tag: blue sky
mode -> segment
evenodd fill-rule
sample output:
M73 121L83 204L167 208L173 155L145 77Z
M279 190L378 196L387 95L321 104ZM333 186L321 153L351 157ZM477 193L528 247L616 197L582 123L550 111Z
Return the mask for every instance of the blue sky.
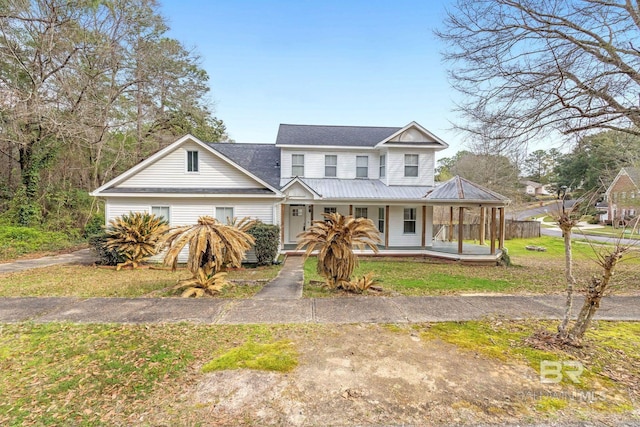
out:
M225 122L230 136L238 142L274 143L279 123L306 124L381 126L403 126L414 120L451 144L441 156L451 156L462 147L462 136L450 130L450 121L457 119L452 111L456 94L449 87L440 54L442 46L433 34L444 18L446 1L402 0L389 1L331 0L315 1L167 0L162 3L161 11L171 26L170 35L202 55L202 65L209 74L216 115Z

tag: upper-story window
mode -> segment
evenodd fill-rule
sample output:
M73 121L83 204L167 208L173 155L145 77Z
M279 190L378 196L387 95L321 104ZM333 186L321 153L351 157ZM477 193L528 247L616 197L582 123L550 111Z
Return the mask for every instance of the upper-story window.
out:
M304 155L302 154L292 154L292 176L298 176L303 177L304 175Z
M367 178L368 176L368 156L356 156L356 177L359 178Z
M187 172L199 172L198 151L187 151L187 169L186 167Z
M385 154L381 154L379 158L379 177L382 178L386 177L386 156Z
M419 177L418 168L419 162L419 158L418 154L405 154L404 163L404 177Z
M337 155L325 155L325 177L336 177L337 175Z

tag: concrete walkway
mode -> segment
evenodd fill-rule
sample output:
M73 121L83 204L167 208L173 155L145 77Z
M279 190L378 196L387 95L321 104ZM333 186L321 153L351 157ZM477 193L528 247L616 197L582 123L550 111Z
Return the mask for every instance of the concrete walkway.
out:
M357 297L301 299L247 299L239 300L217 299L145 298L91 298L87 299L52 297L0 298L0 323L23 322L136 323L191 322L209 324L250 324L254 323L271 324L296 323L404 323L478 320L492 315L513 319L559 319L563 314L564 295L551 296L453 296L431 297ZM605 297L596 318L603 320L640 321L640 296ZM576 301L578 309L582 301L579 297Z
M281 270L276 278L264 286L254 297L254 299L278 299L283 300L300 299L302 295L304 276L303 268L304 260L303 256L288 256Z
M80 250L65 254L44 257L33 259L24 259L6 263L0 264L0 274L16 272L37 268L47 267L55 265L76 264L93 264L95 261L95 257L89 248Z
M514 295L484 296L480 295L428 297L369 297L365 296L302 299L303 265L302 257L288 257L279 275L251 299L230 299L134 298L92 298L84 299L69 297L16 297L0 298L0 323L24 322L140 323L191 322L209 324L246 324L259 323L272 324L295 323L402 323L476 320L492 315L513 319L558 319L563 315L564 296L526 296ZM640 296L605 297L597 314L597 319L640 321ZM4 273L59 264L92 263L93 259L88 249L75 253L30 260L23 260L0 265L0 273ZM577 296L575 304L578 310L583 300Z

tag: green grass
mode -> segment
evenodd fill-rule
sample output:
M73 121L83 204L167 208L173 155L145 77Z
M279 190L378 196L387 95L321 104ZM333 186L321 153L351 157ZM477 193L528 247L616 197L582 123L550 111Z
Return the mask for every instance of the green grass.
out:
M81 242L71 240L67 235L61 232L42 231L34 228L10 226L4 225L0 227L0 260L8 260L17 258L26 254L35 253L43 253L62 250L77 247Z
M258 343L250 341L228 351L220 356L205 364L202 369L203 372L208 372L231 369L241 369L245 368L259 370L283 372L288 372L294 369L297 365L297 354L292 342L285 340L281 340L273 343Z
M200 412L193 396L203 374L203 366L210 362L214 368L231 369L248 367L255 359L270 358L273 362L257 361L258 369L275 366L277 372L286 372L298 362L297 351L314 352L307 344L313 338L311 346L322 344L325 336L335 338L336 325L210 325L184 324L114 325L53 323L49 324L0 324L0 425L14 426L29 425L156 425L152 420L162 420L166 424L207 425L211 423L211 406ZM387 334L418 334L423 341L438 339L459 347L461 351L478 353L478 357L494 358L512 367L521 366L537 370L540 359L563 360L580 360L585 366L584 387L604 393L608 400L574 410L601 411L606 414L624 413L636 409L627 396L627 390L636 390L640 377L640 323L622 322L596 322L595 329L588 332L585 348L540 350L529 347L523 340L538 328L554 328L555 322L482 321L438 324L388 325ZM531 402L521 401L523 407L531 403L540 414L572 408L573 401L563 408L564 402L544 398ZM358 325L352 339L360 339L367 332ZM563 383L561 387L573 391L573 385ZM314 363L313 359L301 359L299 363ZM381 335L381 351L387 351ZM497 377L503 374L499 369L494 372Z
M187 278L191 275L184 269L173 272L162 269L126 269L118 271L114 268L68 265L70 266L56 266L0 275L0 296L57 296L92 297L114 297L167 296L172 295L163 290L176 284L179 279ZM236 269L229 272L227 279L242 282L224 290L220 296L230 298L245 298L253 295L260 290L263 284L278 274L280 266L269 266L265 267Z
M566 286L564 276L564 244L561 238L546 236L536 239L514 239L506 242L513 267L477 266L419 258L361 258L354 275L360 276L368 272L374 272L374 277L383 289L383 295L405 295L409 296L472 293L514 293L559 294L564 292ZM612 288L617 293L637 293L640 280L640 259L636 252L625 257L618 267ZM573 249L575 274L580 286L598 272L593 248L584 242L574 242ZM317 258L311 257L304 264L305 280L304 296L309 297L328 297L340 295L314 283L325 281L316 272ZM546 247L546 252L529 251L524 248L529 245Z
M186 381L196 373L193 367L211 353L229 351L234 347L235 340L240 339L260 345L283 342L276 337L287 330L283 327L248 326L149 325L118 325L19 324L0 326L0 393L3 397L0 401L0 425L91 425L138 424L127 417L152 409L158 394L174 401L179 390L174 383Z
M640 379L640 322L596 322L595 327L587 332L583 348L568 347L563 349L551 347L544 349L534 348L524 340L529 337L538 329L553 331L557 326L557 321L478 321L474 322L453 322L431 324L421 332L421 337L426 340L439 339L457 346L467 351L475 352L487 357L510 363L516 362L525 364L539 373L541 361L580 361L585 367L577 385L564 375L561 384L565 389L579 393L586 391L605 392L613 402L594 407L599 410L617 413L632 410L633 406L627 393L623 391L625 387L634 388ZM541 398L536 404L538 410L543 412L561 410L569 403L565 399Z

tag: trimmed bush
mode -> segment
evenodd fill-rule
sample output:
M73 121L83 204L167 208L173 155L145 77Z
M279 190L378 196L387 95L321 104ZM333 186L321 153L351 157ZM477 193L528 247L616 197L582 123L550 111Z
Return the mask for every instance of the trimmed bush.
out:
M123 257L114 249L110 249L107 245L108 236L103 230L102 233L93 235L88 238L89 246L98 258L98 264L102 265L115 266L125 261Z
M279 241L280 229L278 226L261 223L258 223L247 231L253 237L256 243L254 247L258 265L269 265L273 262L277 255L279 246Z

